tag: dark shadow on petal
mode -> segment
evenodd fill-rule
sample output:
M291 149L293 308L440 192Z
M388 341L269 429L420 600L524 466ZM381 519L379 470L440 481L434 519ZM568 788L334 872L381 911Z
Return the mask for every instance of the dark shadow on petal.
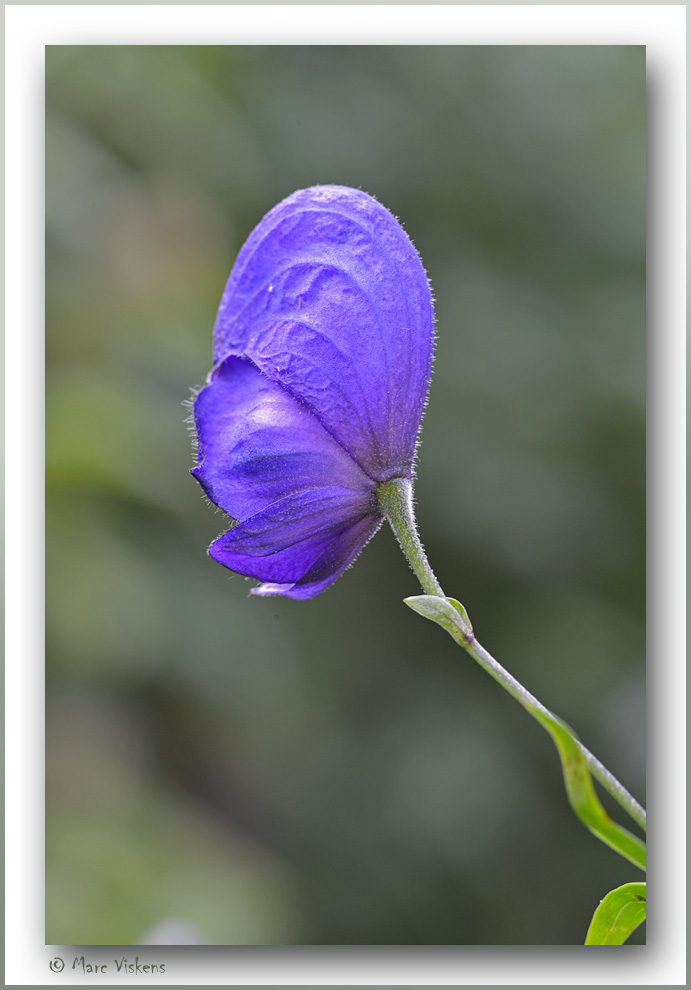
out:
M300 600L312 598L324 591L351 565L364 547L381 526L383 520L375 517L367 517L334 534L324 551L300 580L292 584L266 583L252 589L252 593L260 596L281 595Z
M307 574L314 572L315 580L320 580L328 570L335 571L363 545L380 522L374 495L332 487L296 492L276 502L218 538L209 549L210 556L225 566L239 573L273 583L288 584L303 580Z

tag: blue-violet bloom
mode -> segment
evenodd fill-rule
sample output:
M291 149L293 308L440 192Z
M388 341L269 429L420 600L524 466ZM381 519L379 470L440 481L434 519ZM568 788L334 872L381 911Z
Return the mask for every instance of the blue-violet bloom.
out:
M376 494L379 485L396 478L411 479L417 436L429 383L433 349L433 305L427 277L415 248L393 215L365 192L341 186L319 186L295 192L266 215L241 249L223 294L214 331L214 365L206 386L197 394L193 408L198 441L198 466L191 471L210 499L236 522L209 547L210 556L233 571L262 581L253 593L307 599L325 590L349 565L383 522Z

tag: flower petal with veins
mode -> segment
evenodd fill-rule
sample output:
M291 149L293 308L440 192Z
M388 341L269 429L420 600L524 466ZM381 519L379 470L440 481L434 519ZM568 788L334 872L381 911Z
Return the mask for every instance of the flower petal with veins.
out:
M433 307L428 281L416 250L394 216L370 196L358 190L336 186L319 186L294 193L267 214L242 247L223 294L214 331L214 367L207 383L194 400L194 417L198 440L198 465L192 472L210 499L238 523L210 546L210 556L232 570L263 581L253 592L307 599L320 593L342 573L381 524L376 488L392 478L411 478L418 431L429 383L433 349Z

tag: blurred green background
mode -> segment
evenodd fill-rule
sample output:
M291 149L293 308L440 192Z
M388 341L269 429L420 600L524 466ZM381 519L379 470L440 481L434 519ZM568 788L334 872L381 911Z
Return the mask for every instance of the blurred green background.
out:
M438 346L418 465L417 502L421 535L443 587L466 605L479 638L539 699L559 713L640 800L644 800L644 696L645 52L643 47L311 47L83 46L46 49L47 293L47 943L136 944L169 938L172 923L187 927L179 939L215 944L582 944L592 911L608 889L639 874L582 828L567 806L555 749L546 734L440 631L401 604L419 589L390 532L382 530L332 590L310 602L248 598L249 583L209 560L204 549L225 527L188 473L194 459L182 402L211 368L211 328L228 272L245 237L271 206L297 188L324 182L362 187L400 217L425 262L436 298Z

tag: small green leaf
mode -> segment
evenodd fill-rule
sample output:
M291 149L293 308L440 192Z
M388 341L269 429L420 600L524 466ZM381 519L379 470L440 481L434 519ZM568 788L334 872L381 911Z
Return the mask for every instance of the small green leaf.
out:
M612 890L604 897L594 914L585 941L585 945L621 945L643 921L646 916L646 884L641 882L631 882Z
M467 640L471 639L473 635L472 627L464 607L454 599L449 599L431 595L422 595L407 598L403 600L410 608L427 618L438 623L443 628L452 635L454 631L460 632L463 638Z
M462 604L453 598L448 598L448 600L460 613L464 622L468 629L472 632L472 625L469 618L466 610Z

